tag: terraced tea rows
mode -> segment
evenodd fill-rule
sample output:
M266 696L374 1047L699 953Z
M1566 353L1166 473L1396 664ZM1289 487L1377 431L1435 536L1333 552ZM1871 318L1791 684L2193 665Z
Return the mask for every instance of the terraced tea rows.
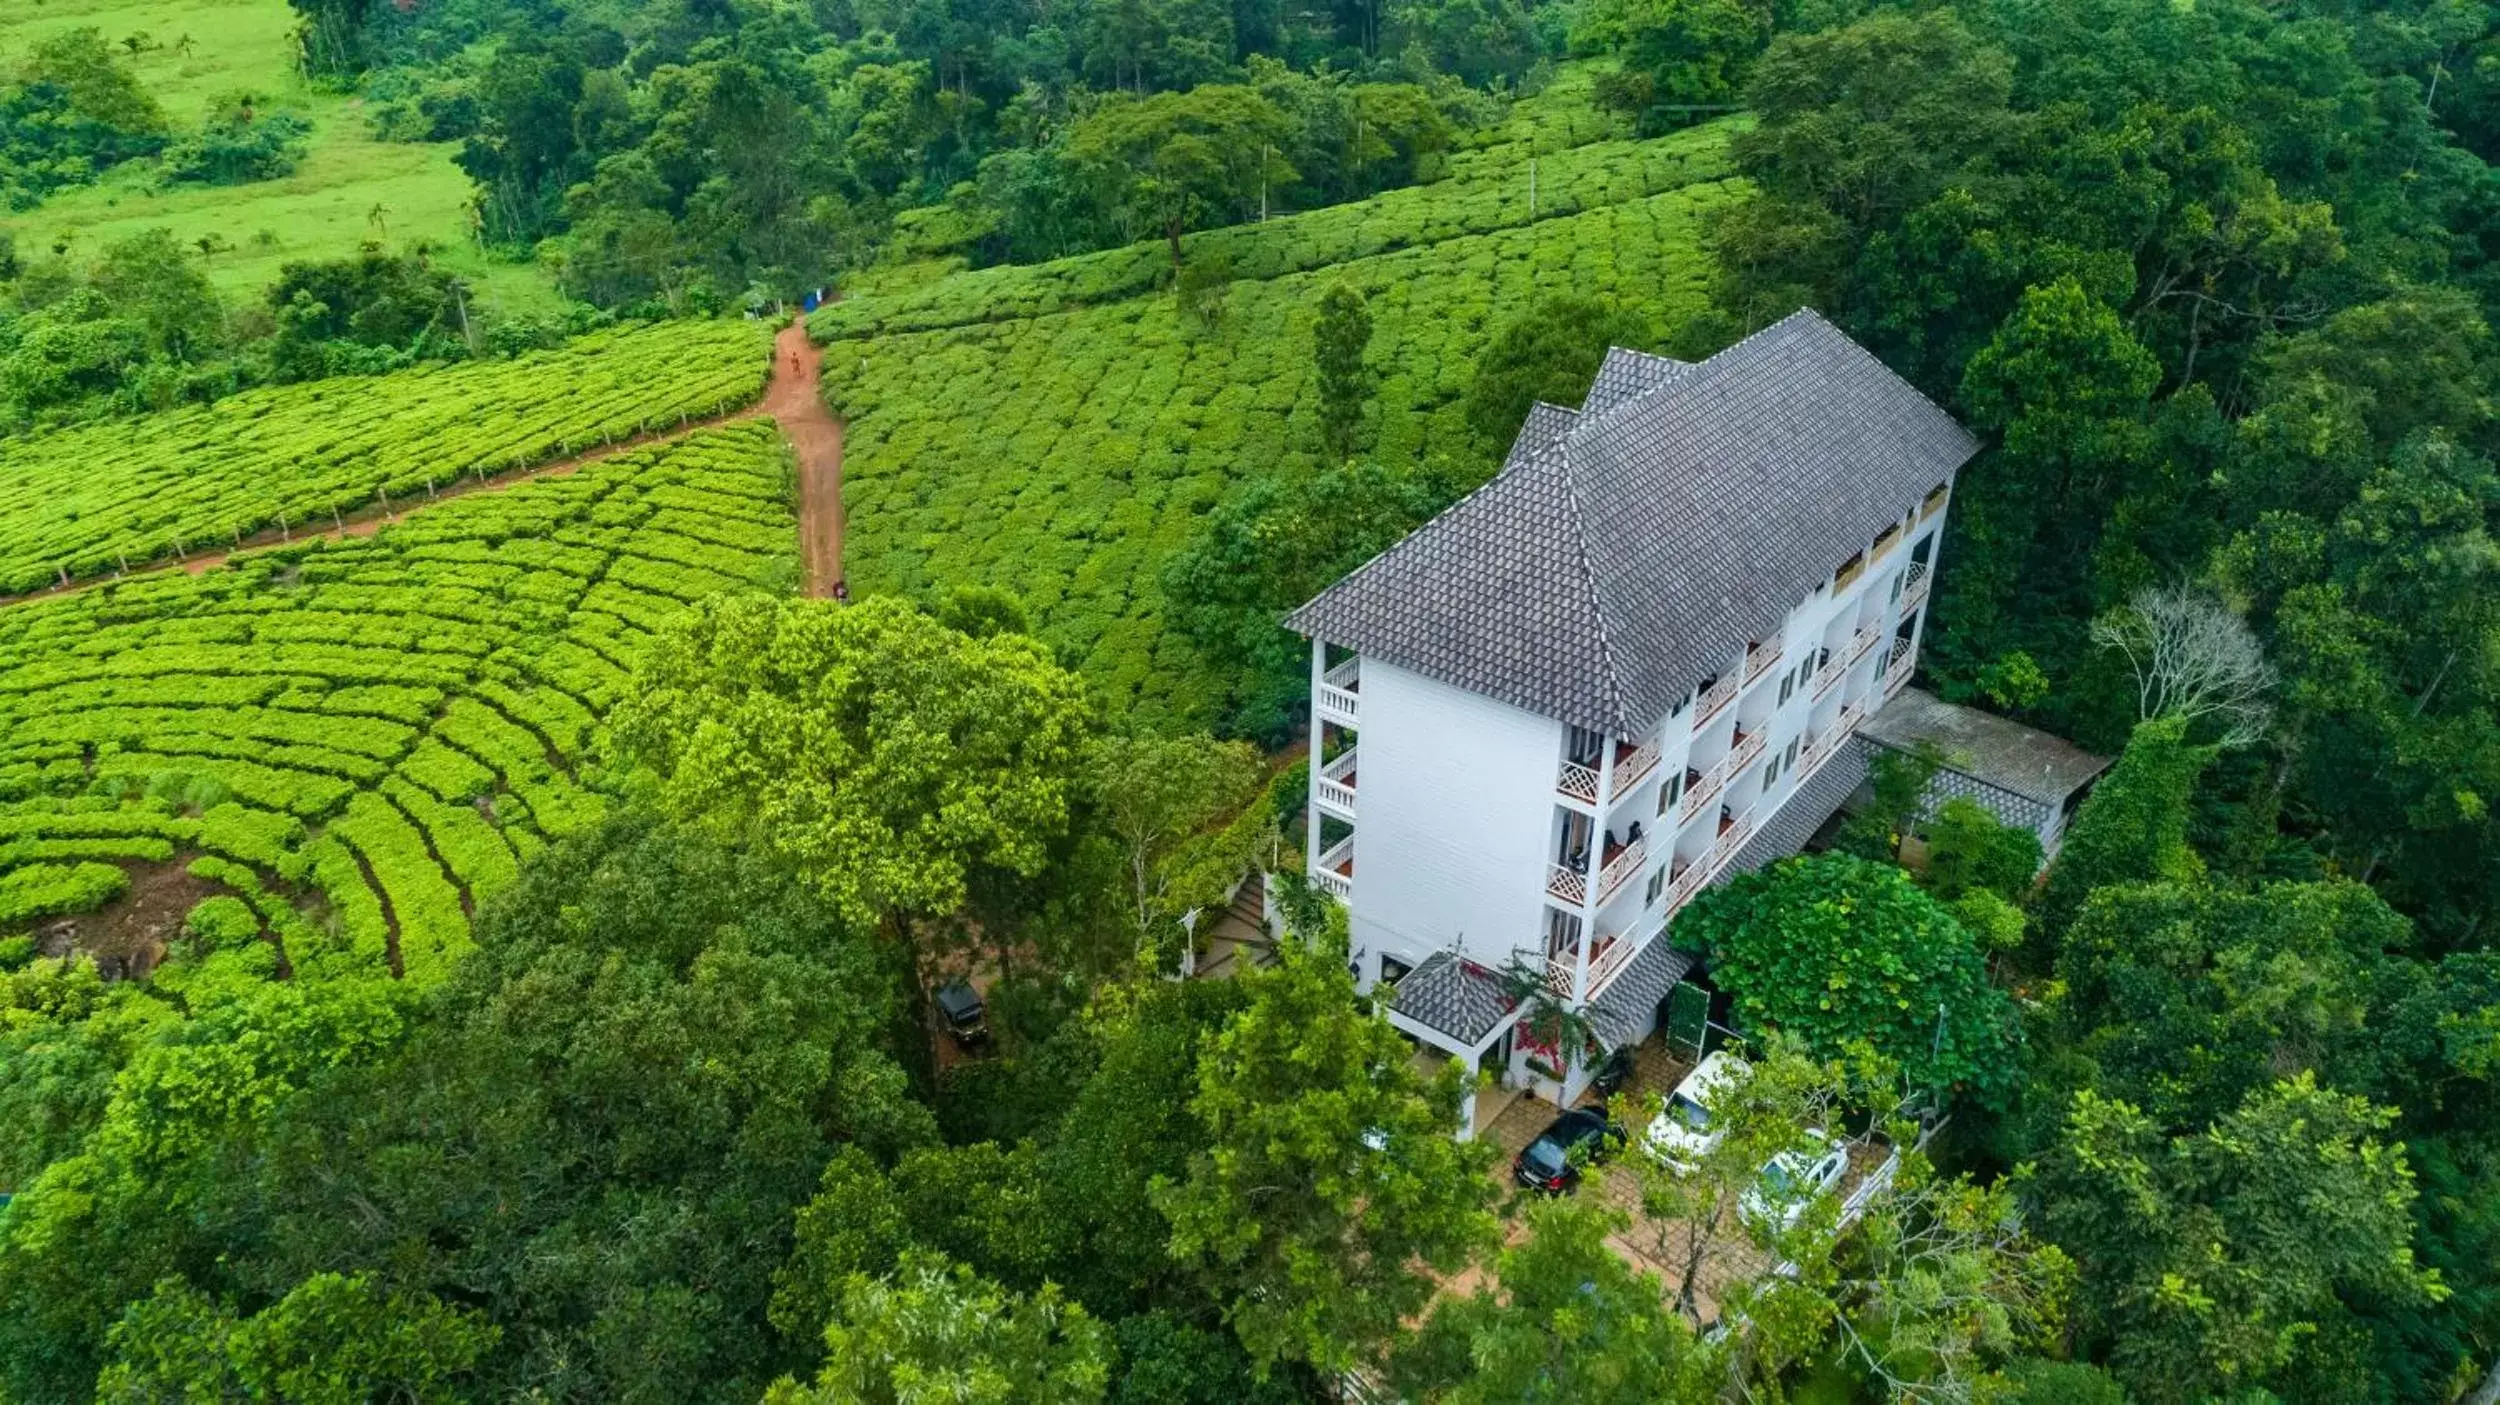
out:
M439 504L369 538L307 543L248 555L206 576L156 575L0 610L0 929L92 905L104 864L197 858L191 871L243 897L295 962L343 953L425 978L466 945L474 903L512 881L517 859L599 818L605 803L586 765L602 714L626 684L641 641L682 604L726 588L791 586L797 566L786 457L772 422L760 420L700 431L668 446L631 450L567 474ZM319 893L322 921L301 914L290 895Z
M1224 319L1210 332L1186 328L1167 296L1141 297L1083 311L830 343L824 360L832 401L848 419L845 457L846 555L852 587L925 595L956 581L1003 585L1032 605L1039 629L1123 706L1155 725L1204 725L1223 686L1161 622L1160 566L1233 482L1280 466L1310 462L1318 442L1310 331L1320 293L1340 278L1366 292L1376 324L1368 360L1384 372L1375 396L1376 452L1403 460L1464 442L1458 407L1482 344L1539 296L1568 291L1637 301L1668 320L1702 305L1698 220L1737 192L1730 182L1710 182L1569 216L1232 287Z
M1376 255L1556 219L1729 177L1726 140L1741 119L1727 119L1654 141L1600 141L1531 158L1529 143L1511 143L1453 156L1451 173L1438 183L1392 190L1375 198L1254 224L1204 231L1183 241L1187 256L1228 259L1237 279L1273 279ZM810 317L810 332L820 341L1036 316L1135 296L1156 289L1169 275L1169 254L1160 240L1041 264L1003 266L957 274L921 286L837 302Z
M0 441L0 596L230 544L257 533L329 526L337 516L428 495L465 477L493 475L754 403L769 370L769 329L746 322L679 323L606 331L517 359L303 383L241 394L210 405Z

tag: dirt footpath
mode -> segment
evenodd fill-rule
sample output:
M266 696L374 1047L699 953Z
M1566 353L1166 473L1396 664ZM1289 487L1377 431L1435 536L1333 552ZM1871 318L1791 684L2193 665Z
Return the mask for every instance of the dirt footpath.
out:
M842 427L823 402L820 380L821 352L806 336L803 322L795 322L778 335L771 383L760 409L777 422L793 448L797 462L797 506L808 595L828 599L843 576Z

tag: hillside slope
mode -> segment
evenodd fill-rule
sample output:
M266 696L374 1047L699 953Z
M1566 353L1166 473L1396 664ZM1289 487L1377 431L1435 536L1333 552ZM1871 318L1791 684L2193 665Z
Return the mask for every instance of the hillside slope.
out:
M303 161L290 176L239 186L157 186L152 162L131 162L94 185L63 191L29 212L0 212L0 226L28 250L62 245L75 257L151 228L164 227L185 245L211 235L223 244L205 263L208 276L227 295L252 295L272 282L285 262L347 257L370 239L398 248L427 242L443 265L467 277L484 301L515 310L556 304L553 286L539 268L487 259L474 245L469 178L454 164L455 143L390 143L372 137L359 99L306 84L294 71L296 14L284 0L15 0L0 7L0 61L61 30L93 26L111 44L138 35L150 41L131 62L177 128L188 128L222 94L251 90L308 119L313 129Z
M1378 372L1375 453L1403 458L1459 449L1458 407L1481 344L1539 297L1568 292L1641 303L1667 322L1702 305L1701 217L1739 194L1724 158L1731 121L1646 143L1602 142L1538 156L1532 209L1528 145L1514 142L1463 157L1447 181L1298 216L1193 236L1190 255L1229 257L1237 277L1213 328L1191 325L1158 288L1161 246L1142 246L1032 267L983 270L836 305L809 323L824 345L828 397L849 422L844 470L851 585L922 596L963 581L1003 586L1027 601L1045 638L1079 662L1113 706L1157 726L1204 726L1222 689L1191 648L1164 628L1158 571L1230 485L1255 472L1314 461L1317 443L1310 331L1320 293L1342 280L1367 294L1376 324L1368 361Z

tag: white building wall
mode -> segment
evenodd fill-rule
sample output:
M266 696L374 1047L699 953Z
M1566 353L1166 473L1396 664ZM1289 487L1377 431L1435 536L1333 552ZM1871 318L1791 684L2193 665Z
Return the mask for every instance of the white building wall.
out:
M1359 808L1350 917L1364 989L1377 979L1383 953L1412 965L1462 939L1468 956L1496 967L1516 948L1537 948L1561 724L1369 658L1361 666L1362 724L1359 733Z

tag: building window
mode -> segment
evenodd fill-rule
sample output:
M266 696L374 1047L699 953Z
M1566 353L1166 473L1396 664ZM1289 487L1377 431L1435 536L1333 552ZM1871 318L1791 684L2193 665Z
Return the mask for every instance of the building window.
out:
M1412 970L1411 964L1384 953L1380 960L1379 985L1392 989Z
M1791 698L1795 685L1795 669L1783 673L1777 697L1777 705L1785 705Z
M1667 874L1666 866L1662 866L1650 875L1646 888L1645 905L1654 905L1659 899L1664 887Z
M1801 739L1792 738L1784 753L1784 763L1793 769L1800 751Z
M1574 763L1594 769L1598 766L1603 750L1603 733L1574 725L1569 729L1568 748L1569 759Z
M1661 785L1657 809L1657 813L1662 816L1680 799L1685 783L1685 775L1681 770L1667 778Z
M1766 792L1777 782L1781 773L1783 762L1779 755L1774 754L1765 766L1762 785Z

